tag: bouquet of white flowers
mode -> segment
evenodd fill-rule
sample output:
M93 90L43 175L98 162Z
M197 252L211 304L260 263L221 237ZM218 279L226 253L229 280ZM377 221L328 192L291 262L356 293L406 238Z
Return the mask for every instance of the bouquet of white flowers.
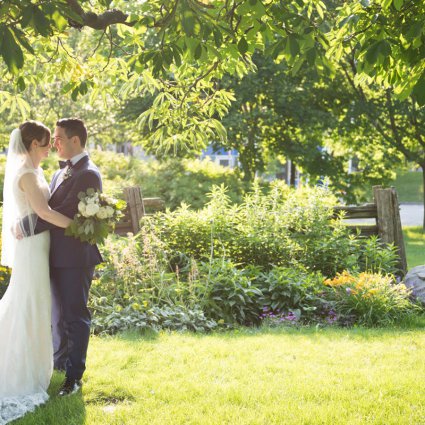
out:
M74 237L90 244L94 244L103 242L107 235L113 231L116 224L123 215L123 211L127 205L124 201L115 199L89 188L86 192L81 192L77 195L80 200L78 207L78 212L74 217L73 222L65 230L65 235Z

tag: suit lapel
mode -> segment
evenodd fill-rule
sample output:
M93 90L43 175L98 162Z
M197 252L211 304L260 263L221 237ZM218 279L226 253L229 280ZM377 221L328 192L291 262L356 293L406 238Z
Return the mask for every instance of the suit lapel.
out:
M72 179L74 174L84 167L84 165L88 163L89 159L88 155L86 155L80 159L72 168L72 172L70 176L66 179L62 180L62 182L55 188L57 180L63 170L58 170L52 180L51 185L51 197L50 199L52 199L54 195L58 190L64 183L65 182Z

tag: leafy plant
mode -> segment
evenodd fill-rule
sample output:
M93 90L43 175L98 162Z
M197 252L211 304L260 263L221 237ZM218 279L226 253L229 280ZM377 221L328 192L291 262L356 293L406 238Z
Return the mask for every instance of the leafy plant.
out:
M210 257L228 259L242 268L251 265L261 266L265 271L275 266L289 267L294 264L301 264L309 271L319 271L326 275L331 276L337 272L355 267L360 251L355 236L350 235L340 219L332 219L333 213L332 207L337 201L329 192L322 188L301 188L294 191L281 182L272 182L270 191L265 195L257 184L240 205L233 204L227 194L225 187L214 187L210 195L210 200L206 207L198 211L193 211L184 205L173 212L168 212L145 218L141 223L162 240L168 252L180 252L201 261L207 261Z
M301 318L305 320L313 317L317 308L320 304L320 294L323 277L320 273L309 273L299 267L275 267L268 272L260 273L255 281L262 294L260 301L263 307L263 316L265 311L284 318L291 312L298 320Z
M413 312L418 308L410 300L410 292L403 283L396 283L391 275L384 275L377 273L366 273L354 274L344 271L332 279L325 280L324 283L327 288L326 297L334 302L335 309L340 316L340 321L355 322L366 326L385 325L392 324L408 314Z
M198 280L194 282L195 290L200 306L205 313L207 317L211 317L219 323L234 324L251 324L258 323L260 290L252 284L250 276L237 268L232 262L221 259L213 259L208 263L202 263L199 267L199 273Z

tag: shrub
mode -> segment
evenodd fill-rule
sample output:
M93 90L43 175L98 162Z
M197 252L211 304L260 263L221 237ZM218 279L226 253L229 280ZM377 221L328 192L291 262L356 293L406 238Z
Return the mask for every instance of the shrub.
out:
M262 294L260 290L254 286L249 275L242 270L240 270L230 261L222 259L212 259L210 263L201 263L198 270L199 274L193 284L193 290L196 295L199 305L207 316L222 324L254 324L258 323L260 306L259 301Z
M410 292L403 283L395 283L393 277L389 275L384 275L377 273L361 273L357 275L344 271L332 279L328 279L323 282L327 288L326 296L334 302L335 309L340 316L340 321L349 323L352 322L368 326L383 325L388 325L400 320L404 316L416 310L416 306L409 300Z
M251 265L261 266L265 271L275 266L289 267L295 264L300 264L310 271L319 271L328 276L334 276L336 272L356 267L357 261L360 254L356 237L350 234L339 219L334 220L332 207L336 202L335 198L323 188L303 188L296 190L290 189L281 182L274 182L269 193L265 195L258 185L244 199L244 203L240 205L233 204L227 195L225 187L214 187L206 207L198 211L191 210L185 205L175 211L144 218L142 224L163 241L168 252L181 252L200 261L206 261L211 257L228 259L241 268Z
M262 318L274 316L290 322L301 320L305 322L314 317L318 309L320 311L321 302L320 298L323 280L323 276L319 273L309 273L298 267L276 267L267 272L259 274L255 282L256 286L261 290L262 294L260 301L262 305Z
M375 234L369 238L358 240L360 253L358 261L358 267L359 271L366 271L370 273L375 273L396 275L400 273L399 266L399 261L398 248L392 244L383 244Z
M0 266L0 299L1 299L6 291L8 285L10 280L10 272L11 272L9 268L2 266ZM0 247L1 245L1 239L0 241Z

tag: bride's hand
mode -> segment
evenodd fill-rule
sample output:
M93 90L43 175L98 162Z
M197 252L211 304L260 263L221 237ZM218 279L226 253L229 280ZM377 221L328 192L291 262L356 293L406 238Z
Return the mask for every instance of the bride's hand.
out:
M19 240L23 239L23 234L20 226L18 222L12 226L11 231L14 237Z

